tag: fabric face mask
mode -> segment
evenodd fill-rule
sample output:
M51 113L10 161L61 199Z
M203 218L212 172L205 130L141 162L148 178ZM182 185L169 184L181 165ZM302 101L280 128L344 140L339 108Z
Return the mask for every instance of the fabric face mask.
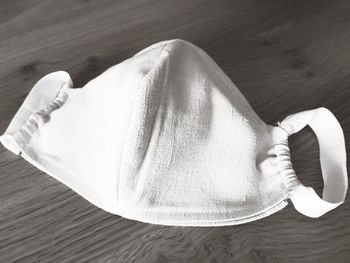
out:
M83 87L75 89L67 72L55 72L43 77L33 88L18 111L1 139L3 145L43 171L64 183L93 204L109 212L140 221L158 224L192 226L215 226L241 224L268 216L282 209L290 198L298 212L310 217L318 217L341 204L344 200L347 190L346 153L343 132L337 120L329 110L321 108L301 112L287 117L277 126L266 125L257 115L237 88L218 66L203 50L188 42L181 40L171 40L154 44L121 63L112 67ZM312 188L304 186L298 179L292 166L287 138L308 125L313 129L319 141L322 173L324 182L323 199L318 196Z

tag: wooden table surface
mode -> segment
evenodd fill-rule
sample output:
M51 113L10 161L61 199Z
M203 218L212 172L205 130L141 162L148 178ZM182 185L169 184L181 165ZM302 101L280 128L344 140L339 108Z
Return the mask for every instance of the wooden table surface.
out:
M343 127L346 141L350 142L350 2L337 0L329 1L299 1L209 0L151 1L131 0L127 1L99 0L2 0L0 6L0 133L4 132L11 119L36 81L47 73L58 70L67 70L71 75L76 87L80 87L109 67L122 61L143 48L158 41L175 38L185 39L199 46L212 56L245 95L257 113L266 122L272 124L291 113L324 105L334 112ZM169 227L146 224L121 218L96 208L62 184L0 146L0 262L216 262L350 262L350 204L349 199L337 209L318 219L308 218L296 212L291 204L281 211L267 218L243 225L217 228ZM323 190L318 155L318 145L314 135L308 128L291 138L292 161L301 181L316 188L319 194Z

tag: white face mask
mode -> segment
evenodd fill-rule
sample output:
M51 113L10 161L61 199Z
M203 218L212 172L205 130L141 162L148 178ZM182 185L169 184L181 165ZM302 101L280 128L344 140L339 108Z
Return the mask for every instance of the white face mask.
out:
M347 189L346 155L343 132L338 122L331 112L324 108L301 112L287 117L277 126L266 125L256 114L238 89L209 56L201 49L188 42L180 40L172 40L158 43L146 48L129 59L109 69L82 88L72 89L72 81L66 72L49 73L36 84L13 119L1 140L4 146L68 186L95 205L109 212L140 221L168 225L201 226L231 225L244 223L265 217L278 211L287 205L287 199L291 199L296 209L307 216L318 217L341 204L344 200ZM319 140L321 165L324 183L323 200L318 196L312 188L304 186L297 178L291 164L288 142L288 136L299 131L307 124L313 129Z

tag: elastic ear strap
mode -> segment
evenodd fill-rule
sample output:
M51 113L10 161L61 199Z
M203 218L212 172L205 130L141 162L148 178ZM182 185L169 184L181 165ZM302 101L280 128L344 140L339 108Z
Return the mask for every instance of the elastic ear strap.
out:
M318 217L335 208L344 202L348 186L347 170L346 165L346 153L344 136L343 131L339 123L333 114L327 109L322 107L317 109L305 111L286 117L280 124L290 135L299 131L308 124L312 128L316 135L319 143L320 159L322 173L324 184L323 195L322 199L317 195L313 188L305 186L301 184L296 187L293 191L290 198L296 210L305 215L311 217Z

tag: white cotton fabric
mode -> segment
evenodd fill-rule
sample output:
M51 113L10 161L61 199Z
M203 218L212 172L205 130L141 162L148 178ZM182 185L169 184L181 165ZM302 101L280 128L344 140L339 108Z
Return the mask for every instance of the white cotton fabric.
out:
M334 136L340 138L335 145L340 151L340 161L334 165L332 172L338 173L335 183L330 183L331 193L336 189L338 193L324 201L314 192L305 196L305 187L298 181L290 162L288 143L289 129L300 122L305 126L317 110L311 111L307 120L296 118L291 122L282 122L280 126L268 126L258 117L239 90L210 57L202 50L189 42L177 39L157 43L141 51L132 57L109 69L83 87L74 89L70 76L65 72L54 72L41 79L33 88L0 140L5 147L68 186L95 205L109 212L140 221L166 225L209 226L230 225L244 223L264 217L276 212L287 205L287 199L294 198L298 211L310 211L297 198L323 201L332 206L326 209L322 208L308 216L319 216L342 203L347 189L347 176L345 164L345 146L340 125L327 109L321 108L335 124L336 128L321 136ZM331 166L326 155L326 167Z

